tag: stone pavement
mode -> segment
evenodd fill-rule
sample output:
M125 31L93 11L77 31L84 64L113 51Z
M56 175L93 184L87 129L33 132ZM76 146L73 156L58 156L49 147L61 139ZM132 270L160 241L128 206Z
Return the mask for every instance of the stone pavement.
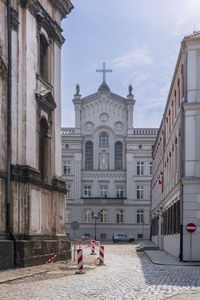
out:
M86 271L85 275L77 275L57 277L45 277L41 274L33 278L25 278L21 280L2 284L0 286L0 300L27 300L31 299L44 300L50 299L55 300L65 299L70 300L95 300L110 300L114 299L119 300L129 300L133 299L142 300L154 300L165 299L171 296L188 292L187 296L187 300L194 299L194 292L200 292L200 266L162 265L153 264L141 253L136 253L136 245L132 244L111 244L105 246L105 266L97 267ZM172 299L186 299L186 298L169 298Z

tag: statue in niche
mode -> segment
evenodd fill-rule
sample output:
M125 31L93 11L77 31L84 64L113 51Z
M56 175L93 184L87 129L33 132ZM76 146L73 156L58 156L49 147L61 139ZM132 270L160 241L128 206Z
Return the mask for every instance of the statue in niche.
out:
M108 153L107 153L104 151L103 150L101 154L100 152L99 159L99 165L101 170L107 170L108 168L109 157Z

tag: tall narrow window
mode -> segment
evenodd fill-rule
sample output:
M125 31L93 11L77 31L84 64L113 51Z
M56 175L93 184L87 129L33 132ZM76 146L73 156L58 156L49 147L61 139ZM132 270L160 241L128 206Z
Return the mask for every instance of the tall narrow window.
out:
M142 210L137 210L137 223L139 224L143 224L144 222L144 211Z
M123 166L123 146L121 142L117 142L115 145L115 169L118 170L122 170Z
M109 139L108 137L108 134L106 133L101 133L99 136L99 146L106 146L107 148Z
M66 175L70 175L71 173L71 165L70 161L65 161L64 163L63 170L63 174Z
M124 211L122 210L117 210L116 219L117 219L117 223L123 223L124 221Z
M144 162L137 162L137 175L144 175Z
M66 199L71 199L71 185L67 185L66 188L67 188Z
M93 170L93 143L91 142L87 142L85 145L85 169L91 170L92 168Z
M48 43L46 39L43 35L40 35L40 75L44 77L44 78L48 80Z
M150 162L149 165L149 174L152 175L153 173L153 169L152 162Z
M103 209L102 211L101 209L100 216L100 222L102 223L106 223L107 221L107 210Z
M48 143L47 138L48 126L47 122L43 117L40 121L40 129L39 146L39 169L41 174L41 178L44 179L46 176L47 175L45 171L47 167L47 160L46 162L47 154L48 153L47 150L48 150L47 147Z
M86 209L84 212L84 220L86 223L90 223L92 218L91 211L90 209Z
M137 199L143 199L144 197L144 187L142 186L137 186Z
M85 184L84 189L84 197L91 197L91 186L86 185L88 186L86 186Z
M124 187L122 186L117 186L116 189L116 194L117 198L123 198L124 194Z
M105 197L106 199L107 195L107 186L103 185L104 186L100 186L100 191L101 197Z

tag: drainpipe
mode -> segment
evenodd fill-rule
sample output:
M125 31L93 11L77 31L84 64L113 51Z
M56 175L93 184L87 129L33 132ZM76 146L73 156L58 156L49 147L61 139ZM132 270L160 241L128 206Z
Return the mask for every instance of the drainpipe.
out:
M7 168L6 189L6 227L9 234L11 238L14 242L14 254L13 252L15 266L16 264L17 241L14 234L11 229L10 221L11 201L11 178L10 174L11 158L11 67L12 69L11 60L11 25L10 4L10 0L7 0L7 32L8 40L7 38L8 58L8 64L7 85Z
M180 118L181 142L180 140L180 256L179 254L180 261L183 261L183 182L182 182L184 175L184 168L185 164L184 157L184 152L185 146L184 148L185 142L185 126L184 111L183 104L187 102L187 65L188 59L187 52L185 52L184 55L184 102L181 103Z

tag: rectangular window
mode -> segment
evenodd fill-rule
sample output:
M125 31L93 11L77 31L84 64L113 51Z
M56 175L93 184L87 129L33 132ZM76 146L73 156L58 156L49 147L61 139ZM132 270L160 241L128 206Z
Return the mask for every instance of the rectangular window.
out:
M116 219L118 224L119 223L123 223L124 221L124 211L122 210L117 210Z
M137 175L144 175L144 162L137 162Z
M100 193L101 197L105 197L106 199L107 195L107 186L103 185L104 186L100 186Z
M70 175L71 173L71 162L69 161L65 161L64 163L63 170L63 174L66 175Z
M84 186L84 197L91 197L91 186Z
M137 223L139 224L143 224L144 222L144 211L142 210L137 210Z
M142 150L142 145L139 145L138 148L140 150Z
M149 174L152 175L153 173L153 169L152 162L150 162L149 165Z
M107 210L101 210L100 215L100 222L102 223L106 223L107 221Z
M137 199L143 199L144 195L144 187L142 186L137 186Z
M65 144L65 149L69 149L69 144Z
M71 185L67 185L66 188L67 188L66 199L71 199Z
M117 186L116 189L116 194L117 198L123 198L124 194L124 187L122 186Z
M100 236L101 239L106 239L107 237L106 233L101 233Z
M91 214L91 210L87 209L84 211L84 222L89 223L90 223L92 218Z

